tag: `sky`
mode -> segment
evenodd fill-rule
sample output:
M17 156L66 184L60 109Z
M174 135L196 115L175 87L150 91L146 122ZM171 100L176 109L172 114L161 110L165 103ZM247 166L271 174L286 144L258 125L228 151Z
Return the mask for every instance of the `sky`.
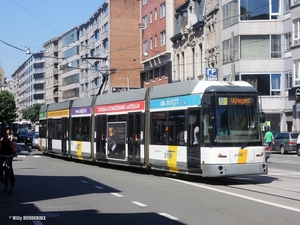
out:
M31 56L26 54L26 49L29 47L32 53L43 51L43 44L53 38L60 36L72 28L87 22L88 20L104 2L104 0L1 0L0 5L0 66L3 68L5 77L10 79L11 75ZM8 44L1 42L2 40ZM15 47L8 46L10 45Z

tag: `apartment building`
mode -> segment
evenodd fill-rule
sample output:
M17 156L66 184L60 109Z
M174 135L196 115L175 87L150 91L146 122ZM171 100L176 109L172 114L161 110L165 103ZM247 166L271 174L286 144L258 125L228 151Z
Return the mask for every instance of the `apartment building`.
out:
M45 94L44 98L46 103L48 104L57 102L62 101L62 79L60 79L63 71L64 70L60 69L63 59L61 55L61 37L56 37L43 44L44 50L45 65L44 63L45 71Z
M203 1L187 1L179 7L177 7L175 16L176 20L175 25L175 33L170 39L172 42L173 52L173 65L172 82L178 82L193 79L205 79L205 61L212 65L212 68L216 68L216 62L214 56L218 54L211 52L207 59L205 56L205 48L208 51L213 49L213 45L216 49L217 41L213 44L209 45L209 47L205 47L206 43L204 38L205 30L205 7L206 1L202 0ZM209 15L211 16L206 20L208 25L213 18L216 11L210 10ZM212 33L211 31L209 40L213 41L216 37L218 32Z
M88 20L88 21L67 31L59 37L50 40L44 44L45 50L45 57L47 61L46 77L47 103L76 98L108 93L124 91L128 89L133 89L140 88L140 63L139 59L140 53L140 41L138 23L140 16L140 3L135 0L126 1L124 0L112 0L104 2Z
M174 53L174 71L172 75L174 82L191 79L219 80L223 81L245 80L254 86L261 94L261 108L266 114L266 126L270 126L272 131L289 130L300 130L295 125L293 117L293 102L289 100L289 91L292 87L292 78L295 73L296 58L299 58L299 54L291 44L292 24L291 20L298 21L292 17L300 14L290 2L286 0L273 1L269 0L254 1L242 0L213 0L209 1L199 0L188 0L176 10L176 19L175 32L172 38Z
M44 104L45 102L44 97L45 93L44 82L45 84L44 75L45 71L44 66L44 61L43 52L33 53L11 76L12 78L9 83L8 88L15 97L16 108L18 109L18 120L22 120L22 110L31 107L36 104Z
M141 75L141 87L149 87L173 82L172 81L172 74L173 70L172 68L173 52L172 43L169 38L174 35L174 27L175 19L174 17L175 9L185 2L185 0L156 0L158 1L143 0L141 3L141 15L142 19L139 25L141 32L141 40L142 44L141 49L142 52L141 59L142 68L140 73Z
M286 40L287 38L289 46L291 53L291 63L288 74L286 74L286 79L288 78L290 84L291 82L292 87L289 91L289 100L293 102L293 125L298 132L300 129L300 0L292 0L290 8L290 18L291 23L290 26L290 31L287 35Z

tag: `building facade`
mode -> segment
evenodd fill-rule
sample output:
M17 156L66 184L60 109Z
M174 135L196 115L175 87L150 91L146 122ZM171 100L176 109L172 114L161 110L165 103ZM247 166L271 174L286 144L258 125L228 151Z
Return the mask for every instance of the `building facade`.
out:
M293 102L289 100L289 91L292 87L292 82L295 72L296 62L299 55L291 41L291 35L297 27L292 29L292 21L297 21L298 15L292 2L287 0L272 1L268 0L257 1L239 0L215 0L209 1L191 0L186 2L175 11L176 23L175 32L172 38L175 59L173 67L176 71L172 75L174 81L179 80L198 79L227 81L244 80L253 85L261 95L260 102L261 108L266 114L266 123L264 127L269 126L273 132L284 130L300 130L295 125L293 113Z
M141 87L148 87L170 83L172 82L172 73L175 70L172 68L173 52L172 43L169 38L174 35L174 27L175 19L174 17L175 9L182 4L185 0L163 0L153 1L143 0L141 3L141 22L139 26L141 30L141 62L142 66L141 75Z
M292 83L292 87L289 91L289 99L293 104L293 126L298 132L300 129L300 0L292 0L290 10L290 15L291 13L290 19L291 23L289 29L290 27L290 31L288 34L289 46L291 53L291 64L289 70L289 75L290 83Z
M44 72L45 74L43 52L38 52L40 53L35 53L30 56L28 60L23 63L12 75L12 79L8 82L8 90L14 95L15 99L16 107L18 110L18 121L22 120L22 112L23 110L31 107L36 104L45 104L44 94L45 96L45 90L44 83L45 85Z
M59 37L50 40L44 44L45 49L46 67L46 87L48 96L45 102L50 103L70 99L108 93L124 91L130 89L140 88L140 65L139 58L140 54L139 43L140 45L139 30L137 25L140 15L140 3L134 0L127 1L123 0L110 0L103 3L89 19L88 21L78 26L71 29Z

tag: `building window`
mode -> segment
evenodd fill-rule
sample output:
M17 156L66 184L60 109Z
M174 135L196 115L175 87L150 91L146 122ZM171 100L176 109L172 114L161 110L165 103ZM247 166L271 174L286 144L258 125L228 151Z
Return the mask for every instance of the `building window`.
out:
M148 41L146 41L148 40L144 41L143 46L144 51L144 55L147 55L148 53Z
M150 80L150 72L147 72L146 75L146 83L148 84Z
M143 18L144 28L145 30L147 28L148 22L148 18L146 14Z
M108 40L107 39L103 41L103 47L104 51L108 49Z
M160 5L160 17L161 19L165 17L166 15L166 7L165 3L164 3Z
M230 41L231 43L230 39L223 41L223 63L226 64L224 63L229 63L231 62L230 57L231 53L230 52L231 48L230 50Z
M300 3L300 0L293 0L293 5L295 5L299 3Z
M271 95L279 95L280 97L281 93L281 74L271 74Z
M279 35L271 35L271 58L281 58L281 36Z
M285 89L291 89L292 87L292 71L288 72L285 74Z
M296 45L300 44L300 19L293 21L293 44Z
M300 60L296 60L295 59L294 64L293 68L294 66L295 81L295 86L299 86L300 84L300 76L299 78L300 70Z
M241 48L240 53L241 51L241 58L280 58L281 56L281 36L279 35L246 35L240 37Z
M285 33L285 51L290 51L291 49L291 33L287 33L286 35Z
M157 8L155 8L154 11L154 20L157 20Z
M237 35L235 38L234 36L234 41L233 52L230 51L232 51L231 46L231 39L230 39L223 41L223 64L230 63L234 60L238 60L239 58L239 39Z
M154 46L157 47L157 35L155 35L154 40Z
M160 34L161 42L161 46L164 46L166 43L166 35L165 31L162 31Z
M149 16L149 23L151 24L153 21L153 15L152 11L150 11Z
M278 0L257 0L253 1L245 0L240 0L240 10L241 20L276 20L280 19L280 1Z
M103 33L108 32L108 22L103 25L103 30L102 28Z
M148 2L148 0L143 0L143 5L147 4Z
M281 74L242 74L241 76L241 80L246 81L251 84L254 88L264 96L268 96L281 95Z
M291 1L292 0L284 0L284 13L285 13L290 11Z
M223 6L223 27L225 28L229 26L238 22L238 1L236 0L233 1Z

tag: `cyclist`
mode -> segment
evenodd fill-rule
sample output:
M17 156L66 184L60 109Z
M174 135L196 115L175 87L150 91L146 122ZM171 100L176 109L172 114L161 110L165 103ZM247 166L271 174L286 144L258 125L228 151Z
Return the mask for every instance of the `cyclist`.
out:
M9 137L7 133L6 132L3 136L2 140L0 142L0 155L9 156L13 155L14 153L15 147ZM14 185L15 179L12 165L13 157L9 157L8 159L7 157L9 167L11 168L11 172L10 174L13 187ZM0 174L3 174L3 166L2 168L3 163L6 159L6 157L2 157L4 156L0 157Z

